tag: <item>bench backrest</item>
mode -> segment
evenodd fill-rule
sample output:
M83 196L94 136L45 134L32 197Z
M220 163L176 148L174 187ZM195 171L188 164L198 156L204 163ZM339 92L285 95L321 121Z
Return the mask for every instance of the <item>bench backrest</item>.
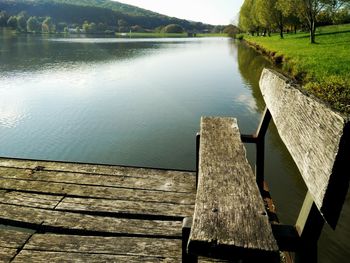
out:
M348 189L350 172L350 124L349 119L339 113L334 111L316 99L303 93L297 85L293 83L287 78L275 71L268 69L264 69L260 81L260 88L267 107L271 114L280 136L282 140L288 149L298 168L304 180L310 194L323 217L332 227L336 226L346 195Z

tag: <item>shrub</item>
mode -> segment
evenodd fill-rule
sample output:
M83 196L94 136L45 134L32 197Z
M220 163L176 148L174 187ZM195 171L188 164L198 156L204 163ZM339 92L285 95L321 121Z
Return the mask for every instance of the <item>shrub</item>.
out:
M179 25L175 24L171 24L166 26L163 28L163 33L183 33L184 31L184 29Z
M306 84L305 88L312 94L327 102L334 108L338 110L347 114L350 114L350 82L349 78L346 79L339 76L331 76L326 78L321 82L311 82Z

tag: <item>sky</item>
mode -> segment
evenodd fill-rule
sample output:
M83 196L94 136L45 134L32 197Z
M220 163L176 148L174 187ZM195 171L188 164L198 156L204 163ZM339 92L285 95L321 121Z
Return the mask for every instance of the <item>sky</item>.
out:
M120 2L136 6L156 12L162 14L183 19L191 20L216 25L226 25L237 20L240 8L244 0L117 0Z

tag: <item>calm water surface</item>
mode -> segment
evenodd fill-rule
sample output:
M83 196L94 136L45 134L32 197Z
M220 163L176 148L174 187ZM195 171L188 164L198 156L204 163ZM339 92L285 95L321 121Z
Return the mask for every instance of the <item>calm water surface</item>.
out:
M195 134L199 129L199 120L201 115L237 116L242 133L252 133L257 127L264 105L258 86L258 81L262 68L270 65L264 58L242 45L225 38L161 39L70 38L31 36L15 36L3 31L0 35L0 156L11 157L128 165L193 170L195 166ZM292 225L295 221L305 193L305 187L289 155L281 142L272 124L267 137L267 167L266 176L276 203L281 221ZM333 231L326 227L320 241L320 262L347 262L350 255L350 201L348 196L337 230ZM248 145L249 160L254 161L254 149Z

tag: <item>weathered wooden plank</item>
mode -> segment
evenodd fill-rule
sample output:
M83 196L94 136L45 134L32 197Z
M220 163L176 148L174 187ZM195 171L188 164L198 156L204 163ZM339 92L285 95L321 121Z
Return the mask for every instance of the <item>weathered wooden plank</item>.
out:
M16 255L17 251L17 249L9 248L0 247L0 262L11 262L11 259Z
M48 195L28 193L13 191L5 193L2 197L0 194L0 204L6 204L23 206L37 208L53 209L63 211L75 211L83 213L102 214L106 214L110 213L117 214L126 214L150 216L169 217L184 217L191 216L193 213L194 205L188 205L163 203L136 201L115 200L105 199L83 198L76 198L52 195Z
M105 199L79 198L64 198L60 204L54 209L59 210L71 211L90 212L111 213L126 214L131 214L163 216L174 217L184 217L191 216L193 213L194 205L183 205L179 204L173 205L173 204L149 202L137 201L111 200Z
M227 257L255 259L263 260L264 258L273 262L278 256L278 248L272 232L261 196L252 170L246 158L246 152L241 140L236 118L220 118L202 117L201 122L201 132L199 166L199 179L193 223L189 241L188 248L191 252L207 253L220 258Z
M8 248L17 249L23 246L27 239L30 237L31 233L22 232L14 230L4 229L0 229L0 247L3 248Z
M171 192L155 191L134 189L111 187L107 187L84 185L79 185L63 183L48 182L12 179L8 179L0 178L0 189L12 190L17 191L22 191L53 194L60 195L64 195L76 197L82 197L101 198L117 200L147 201L150 202L158 202L176 204L187 204L191 205L194 204L195 193L181 193Z
M156 176L166 178L180 178L195 177L195 172L168 170L158 169L144 168L132 167L118 166L108 165L90 164L74 163L58 162L46 161L24 160L16 159L0 158L0 167L9 167L25 169L33 169L40 168L40 170L70 172L85 173L105 175L119 175L126 176L141 177L152 178Z
M145 263L164 262L168 262L166 263L175 262L180 262L180 259L164 258L147 257L139 256L132 256L110 255L100 254L78 253L52 252L42 251L22 250L16 258L11 262L17 263L40 262L55 262L59 263L64 262L79 262L83 263L87 262L92 263L109 262L132 263L147 262Z
M331 226L335 227L337 221L348 189L350 173L348 171L348 166L350 162L350 124L349 119L334 111L322 103L315 99L302 93L299 87L282 75L272 70L264 69L260 81L260 87L266 103L271 113L281 138L287 147L300 171L309 191L312 196L315 203L327 221Z
M10 262L11 259L16 255L19 248L23 247L23 246L31 235L31 233L25 232L15 231L17 230L1 229L0 227L0 262Z
M181 222L177 221L144 220L134 219L128 219L98 216L86 215L82 214L56 211L11 205L0 204L0 221L5 220L10 221L14 224L18 222L35 225L39 228L54 228L58 231L65 231L70 230L94 232L104 233L116 235L124 234L131 235L145 235L171 237L181 237Z
M67 183L85 185L93 185L113 187L118 187L151 190L178 192L195 192L195 179L193 176L181 177L168 177L170 178L156 176L152 177L147 177L115 176L107 175L89 174L65 172L59 172L37 171L9 168L4 168L0 167L0 177L3 178L17 179L50 182Z
M88 236L66 235L44 234L35 234L25 246L24 250L36 250L51 251L73 253L109 254L112 255L123 255L144 256L164 258L181 258L181 240L177 240L150 238L124 237L100 237Z
M13 191L9 191L0 196L0 203L5 204L9 204L33 207L40 208L51 208L51 209L55 208L63 197L64 196L43 195L41 194L25 193Z

